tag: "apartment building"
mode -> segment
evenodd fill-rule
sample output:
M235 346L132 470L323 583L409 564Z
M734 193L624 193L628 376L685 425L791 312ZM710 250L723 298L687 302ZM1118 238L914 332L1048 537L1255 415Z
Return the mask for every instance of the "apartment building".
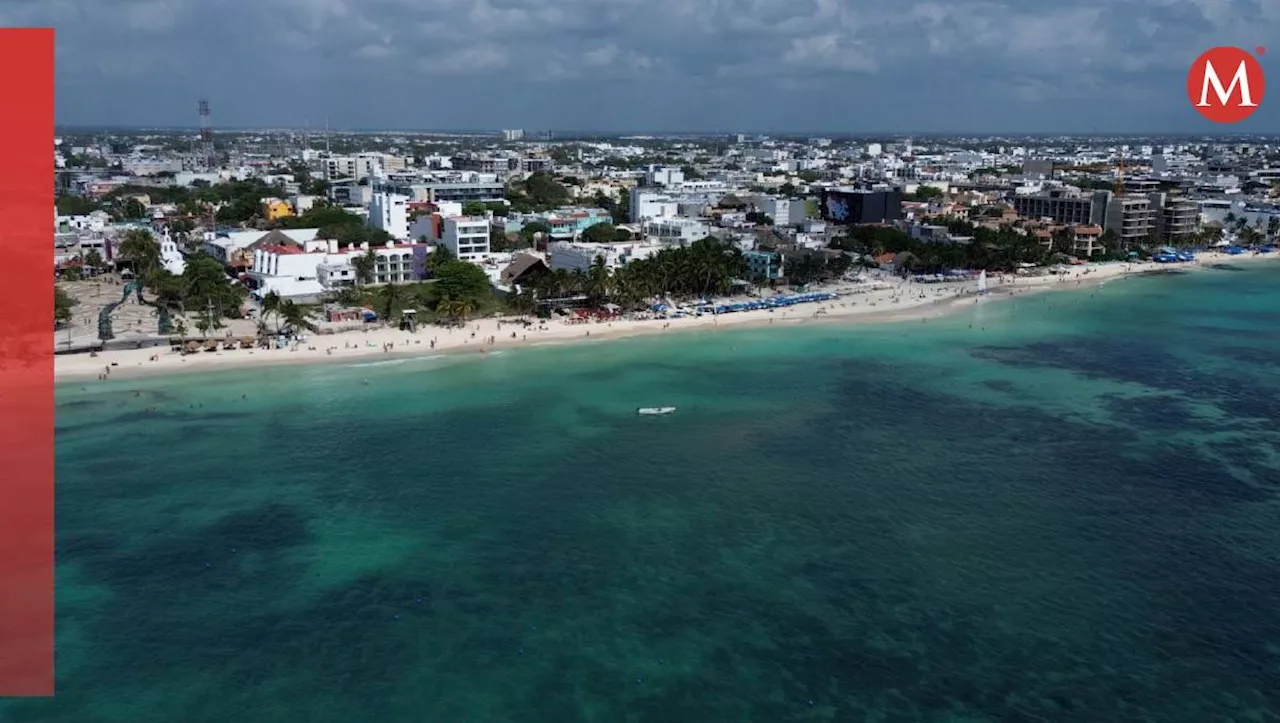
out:
M1024 218L1035 219L1048 218L1058 223L1072 225L1102 224L1105 218L1107 203L1111 195L1109 191L1102 191L1086 194L1066 189L1054 189L1042 193L1014 196L1012 203L1015 213Z
M684 246L710 235L711 227L704 221L697 219L682 217L666 217L647 220L643 226L643 234L648 241Z
M782 278L783 260L782 255L774 251L758 250L743 251L743 256L747 263L749 276L752 280L765 282Z
M334 156L325 159L323 168L325 180L331 180L348 178L359 180L370 177L380 171L389 173L403 170L411 165L411 160L404 157L381 153L362 153L354 155Z
M1151 199L1146 196L1118 196L1111 195L1105 207L1104 229L1115 234L1122 248L1139 245L1148 241L1155 230L1155 221L1157 209L1153 209Z
M520 159L515 157L474 153L474 152L455 155L451 160L452 168L459 170L496 174L507 174L520 168Z
M679 200L665 193L657 193L652 190L637 186L629 189L629 220L633 223L638 223L649 219L676 216L679 211Z
M1162 193L1152 195L1153 205L1159 210L1155 215L1156 232L1165 243L1173 245L1188 243L1199 229L1199 206L1195 201L1182 197L1174 197Z
M475 260L490 254L490 224L487 218L479 217L454 216L441 219L439 241L455 257L462 260Z
M380 191L372 194L368 209L369 213L368 222L371 227L385 231L394 239L405 239L409 237L408 202L408 197Z

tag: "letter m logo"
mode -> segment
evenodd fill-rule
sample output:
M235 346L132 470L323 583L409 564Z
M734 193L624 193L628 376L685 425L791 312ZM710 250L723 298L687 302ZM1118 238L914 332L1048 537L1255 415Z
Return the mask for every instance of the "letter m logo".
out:
M1261 66L1256 58L1240 48L1230 47L1218 47L1205 52L1193 63L1188 76L1187 86L1188 96L1196 110L1209 120L1218 123L1236 123L1252 115L1261 101L1265 92L1265 80ZM1229 83L1223 82L1223 73L1230 73Z

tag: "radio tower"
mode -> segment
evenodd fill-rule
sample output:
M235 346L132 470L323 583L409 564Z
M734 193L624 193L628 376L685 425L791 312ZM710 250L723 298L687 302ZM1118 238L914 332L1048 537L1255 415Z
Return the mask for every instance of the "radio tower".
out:
M202 99L199 103L200 129L200 147L204 162L207 169L212 169L216 167L216 161L212 127L208 102Z

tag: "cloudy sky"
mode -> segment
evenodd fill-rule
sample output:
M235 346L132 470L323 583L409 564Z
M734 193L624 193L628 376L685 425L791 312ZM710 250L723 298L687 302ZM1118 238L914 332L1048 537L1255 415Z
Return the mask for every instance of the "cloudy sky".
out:
M1246 122L1225 128L1200 119L1186 99L1186 74L1191 61L1209 46L1234 45L1251 49L1280 38L1280 0L0 0L0 25L56 27L58 34L58 123L196 126L198 98L209 99L215 127L323 126L326 116L334 128L486 129L514 127L617 131L1038 132L1273 132L1280 128L1280 91ZM1262 66L1280 79L1280 66L1265 55Z

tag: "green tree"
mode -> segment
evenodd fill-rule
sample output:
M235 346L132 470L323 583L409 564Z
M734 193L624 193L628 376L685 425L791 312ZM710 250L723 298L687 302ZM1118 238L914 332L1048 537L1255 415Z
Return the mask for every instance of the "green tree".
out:
M68 294L61 286L54 285L54 311L55 329L64 326L72 320L73 316L73 308L80 303Z
M126 220L138 220L145 219L147 215L147 210L145 205L135 198L128 198L119 206L118 213L120 218Z
M90 200L80 196L64 195L58 195L55 199L55 206L58 215L71 216L78 216L87 215L99 209L97 204Z
M475 201L468 201L463 204L462 209L463 215L468 216L484 216L487 210L486 206L483 202Z
M372 248L356 256L350 262L355 274L355 279L358 286L363 286L373 282L377 258L377 254Z
M184 271L181 277L182 297L187 308L199 308L203 314L212 309L215 321L209 328L221 328L220 322L222 318L238 316L245 292L244 287L232 284L220 263L206 253L198 252L187 259Z
M520 238L529 246L534 246L536 234L550 234L551 228L547 223L540 221L534 221L523 225L520 231Z
M425 262L425 269L429 277L436 277L443 266L450 262L456 260L451 251L445 245L441 244L435 246L427 256Z
M139 278L161 266L161 255L159 242L149 231L138 229L132 229L124 233L117 248L119 258L127 260L132 264L135 273Z
M914 200L921 201L929 201L935 199L941 198L945 195L942 190L936 187L922 184L918 186L916 191L912 196Z
M550 174L541 171L533 173L523 181L514 185L508 198L517 209L523 208L530 210L547 210L561 206L569 201L570 194L567 188L555 180Z
M467 300L475 301L490 296L490 282L484 271L474 264L455 260L444 262L437 270L435 284L440 296L456 300Z
M380 304L383 317L387 322L391 322L396 314L402 310L405 295L400 285L393 283L388 283L382 287L380 295Z
M599 307L611 291L611 271L607 265L604 256L597 256L586 273L583 285L583 289L589 298L589 302L592 306Z
M581 240L590 243L610 243L617 239L616 227L612 223L606 222L601 222L593 225L585 229L581 235Z
M329 302L343 306L348 307L359 305L363 299L361 292L357 289L349 286L341 286L331 291L327 296Z
M314 332L318 329L317 325L312 321L315 311L309 307L297 303L290 298L281 302L280 312L286 328L296 332L304 330Z
M263 296L261 304L261 317L264 322L269 318L274 316L276 321L275 326L276 331L279 332L280 326L280 315L282 300L278 293L273 290Z

